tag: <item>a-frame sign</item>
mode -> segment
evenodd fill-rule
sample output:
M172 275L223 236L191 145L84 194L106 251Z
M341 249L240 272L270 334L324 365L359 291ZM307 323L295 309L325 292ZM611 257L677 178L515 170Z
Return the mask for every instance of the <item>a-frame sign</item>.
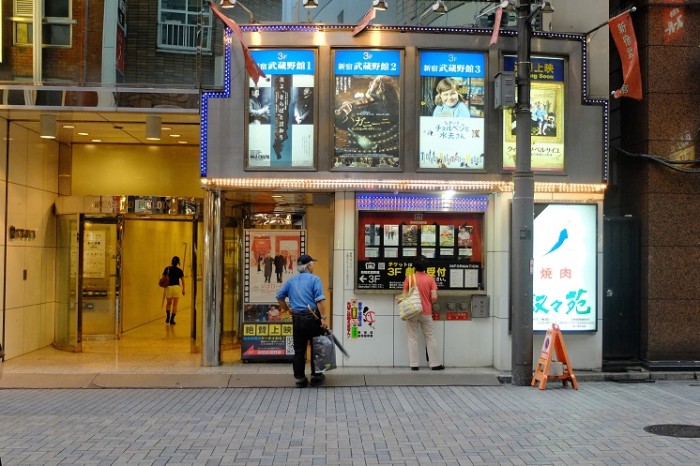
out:
M571 382L572 387L577 390L578 385L570 363L563 337L557 324L552 324L552 328L547 330L543 344L539 356L535 372L531 382L531 386L539 385L540 390L545 389L547 382L551 380L561 380L564 386ZM554 357L554 352L556 355L556 359L563 364L563 373L560 375L549 375L551 363Z

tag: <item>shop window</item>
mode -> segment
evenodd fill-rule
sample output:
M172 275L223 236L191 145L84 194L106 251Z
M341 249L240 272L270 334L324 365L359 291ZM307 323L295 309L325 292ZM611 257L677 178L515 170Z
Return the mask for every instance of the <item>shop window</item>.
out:
M42 4L42 45L46 47L71 47L72 26L75 22L71 16L71 0L45 0ZM33 0L14 0L13 5L13 44L17 46L31 46L33 38Z
M203 51L211 51L211 35L212 13L208 6L206 1L198 0L160 0L159 5L158 28L158 48L183 52L196 52L200 44Z

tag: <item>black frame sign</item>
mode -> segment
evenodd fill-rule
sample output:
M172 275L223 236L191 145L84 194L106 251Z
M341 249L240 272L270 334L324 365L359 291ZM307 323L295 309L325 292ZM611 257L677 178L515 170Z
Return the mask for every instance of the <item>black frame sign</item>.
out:
M413 270L415 259L421 255L426 257L429 263L427 272L435 278L439 290L483 290L483 250L482 245L483 213L434 213L359 211L358 216L358 229L356 290L401 290L407 273Z
M333 112L334 122L334 137L333 170L357 170L388 169L400 169L401 89L399 81L401 69L401 52L397 50L336 50L334 55L335 99Z
M256 84L249 78L248 111L248 126L246 169L302 169L306 170L315 168L315 107L314 103L316 58L315 50L251 50L251 54L269 79L262 79Z

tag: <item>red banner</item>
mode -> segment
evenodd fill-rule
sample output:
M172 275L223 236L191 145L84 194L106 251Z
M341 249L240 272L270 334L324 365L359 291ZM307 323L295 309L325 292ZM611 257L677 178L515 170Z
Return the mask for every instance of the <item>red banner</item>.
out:
M499 5L496 10L493 28L491 39L489 45L492 45L497 43L499 36L500 27L502 16L503 10Z
M622 62L624 78L623 86L611 94L616 98L627 97L642 100L642 86L638 52L637 49L637 43L629 11L608 20L608 24Z
M238 39L241 45L247 71L253 81L257 85L258 79L266 77L265 73L261 70L259 66L252 57L248 48L244 42L241 29L233 19L229 18L225 15L210 1L209 4L213 13L223 21L232 31Z

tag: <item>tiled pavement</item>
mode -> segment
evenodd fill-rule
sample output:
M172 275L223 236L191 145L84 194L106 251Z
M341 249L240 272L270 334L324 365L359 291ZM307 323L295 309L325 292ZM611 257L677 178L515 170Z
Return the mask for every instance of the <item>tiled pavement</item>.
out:
M545 390L504 384L419 386L369 385L313 388L71 389L0 389L0 459L5 466L26 465L336 465L615 465L700 465L700 438L680 438L659 436L645 432L643 427L654 424L681 424L700 425L700 383L693 379L629 383L579 381L579 391L550 383Z

